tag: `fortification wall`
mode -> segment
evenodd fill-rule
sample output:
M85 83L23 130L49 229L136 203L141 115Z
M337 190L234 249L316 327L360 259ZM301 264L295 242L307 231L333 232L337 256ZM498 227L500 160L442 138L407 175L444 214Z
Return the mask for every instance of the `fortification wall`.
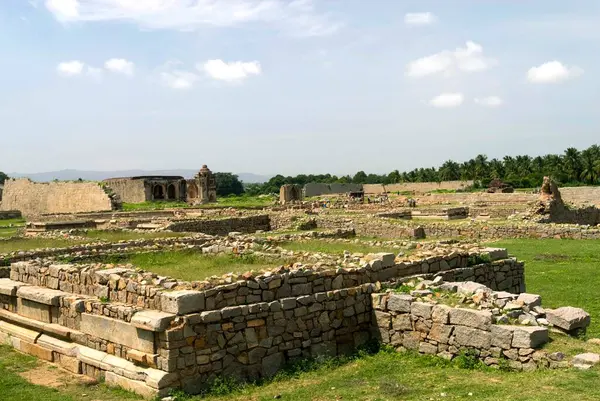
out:
M563 200L568 203L572 203L577 205L586 204L596 205L594 206L600 207L600 187L567 187L559 189Z
M145 190L144 180L134 180L127 178L119 178L115 179L110 179L103 181L105 183L116 193L120 196L122 202L129 203L142 203L149 200Z
M111 199L105 191L97 183L87 182L63 182L35 183L27 179L10 179L5 182L3 200L0 204L0 210L19 210L27 217L50 213L69 213L88 212L109 211L113 210L113 204Z
M199 220L201 219L174 221L168 227L168 229L175 232L199 232L212 235L226 235L231 232L254 233L259 230L266 231L271 231L270 218L268 215L258 215L238 218L228 218L212 220Z
M398 192L412 191L416 193L425 193L437 190L459 190L464 189L469 186L473 185L473 181L444 181L440 182L404 183L382 185L384 184L364 184L363 189L366 194L381 194L387 192L391 193Z
M305 185L303 191L304 197L308 197L324 195L337 194L344 194L348 192L358 191L362 190L362 184L348 184L334 183L330 184L318 183L311 183Z

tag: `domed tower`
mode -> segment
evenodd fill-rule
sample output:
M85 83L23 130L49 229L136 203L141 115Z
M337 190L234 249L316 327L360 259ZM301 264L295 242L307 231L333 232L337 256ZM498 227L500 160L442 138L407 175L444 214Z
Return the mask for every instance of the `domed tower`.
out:
M197 183L198 189L198 202L201 203L216 202L216 181L214 176L210 169L204 164L198 173L195 178Z

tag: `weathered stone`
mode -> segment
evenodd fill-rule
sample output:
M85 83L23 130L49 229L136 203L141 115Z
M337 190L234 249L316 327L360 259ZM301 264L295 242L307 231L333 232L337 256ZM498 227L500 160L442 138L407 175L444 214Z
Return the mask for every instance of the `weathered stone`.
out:
M449 312L450 324L459 325L476 328L482 330L489 330L492 324L492 315L490 311L484 311L459 308L452 308Z
M571 331L576 329L587 328L590 323L590 315L582 309L567 306L556 309L546 309L546 319L553 325L567 331Z
M390 311L406 313L411 311L411 305L413 298L412 296L405 294L391 294L388 300L387 307Z
M540 295L534 294L522 293L517 297L517 302L521 302L525 305L529 307L530 309L536 306L541 306L542 300Z
M434 323L445 324L449 323L449 313L452 308L446 305L440 304L433 306L432 315L432 319Z
M480 349L486 349L490 348L491 344L491 334L490 332L468 327L462 326L455 326L454 331L455 341L462 346L472 347Z
M153 332L147 330L139 329L125 322L111 318L83 313L81 316L81 324L80 331L84 333L98 337L114 343L119 344L148 353L154 353L154 336Z
M434 323L429 331L428 338L443 344L448 344L451 335L453 330L453 326L435 323Z
M600 355L595 353L586 353L577 355L572 359L572 363L573 367L586 370L600 363Z
M131 324L136 327L139 328L155 332L160 332L165 331L169 327L171 323L176 317L176 315L170 313L162 312L154 310L143 310L134 314L131 320Z
M392 317L392 328L397 331L403 331L412 330L412 321L410 317L410 314L406 313L395 316Z
M6 278L2 278L1 280L0 278L0 295L5 295L13 297L16 296L17 290L21 287L25 285L24 283L18 281L14 281L10 279Z
M179 315L182 315L203 310L205 307L205 298L204 294L198 291L188 290L179 290L177 291L165 292L161 294L161 307L162 311Z
M42 287L30 286L22 286L17 289L16 295L20 298L39 303L47 305L58 306L61 297L69 294L62 291L50 289Z
M432 304L421 302L413 302L411 305L411 314L414 316L421 317L425 319L430 319L431 317L432 308Z
M419 352L422 353L426 354L433 355L437 354L438 350L437 346L434 345L426 342L420 342L419 347Z
M274 354L266 356L262 360L262 372L265 377L270 377L274 375L283 365L285 361L284 356L282 352L279 352Z
M549 342L548 329L544 327L528 326L507 326L509 330L513 331L512 347L519 348L536 348L543 344Z
M491 335L491 345L506 350L511 348L513 340L513 330L506 326L493 324L490 329Z

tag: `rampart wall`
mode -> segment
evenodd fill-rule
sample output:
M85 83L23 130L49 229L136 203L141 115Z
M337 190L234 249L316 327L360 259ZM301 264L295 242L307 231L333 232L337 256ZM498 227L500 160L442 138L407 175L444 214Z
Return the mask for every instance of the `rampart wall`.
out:
M91 182L62 182L36 183L26 179L10 179L5 182L3 199L0 205L0 210L6 211L11 210L20 210L25 217L37 216L48 213L66 213L111 211L115 207L112 200L99 184Z
M142 203L150 199L150 195L146 193L145 181L141 179L120 178L108 179L103 182L118 194L121 198L122 202L129 203Z

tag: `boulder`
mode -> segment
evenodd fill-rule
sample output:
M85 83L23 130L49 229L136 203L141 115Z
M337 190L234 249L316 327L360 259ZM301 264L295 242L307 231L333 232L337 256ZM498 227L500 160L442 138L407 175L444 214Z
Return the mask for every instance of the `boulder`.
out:
M593 353L585 353L577 355L573 358L572 363L573 367L586 370L592 367L600 362L600 355Z
M550 324L566 331L572 331L578 329L585 329L590 323L590 315L582 309L568 306L555 309L550 309L546 310L546 318Z

